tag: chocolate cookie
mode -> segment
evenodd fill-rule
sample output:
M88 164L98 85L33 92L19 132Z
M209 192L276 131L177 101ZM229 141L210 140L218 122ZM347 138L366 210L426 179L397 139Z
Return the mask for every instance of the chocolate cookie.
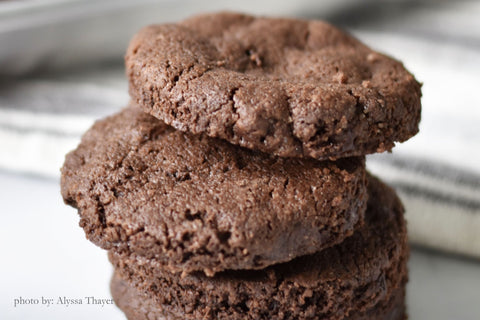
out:
M169 319L389 319L404 319L403 297L407 274L408 247L406 229L402 205L393 190L374 178L369 178L369 200L364 225L342 243L312 255L300 257L287 263L271 266L263 270L237 271L226 271L209 278L199 273L183 277L166 272L158 262L133 255L119 255L111 252L109 256L118 275L131 286L136 286L139 292L132 295L145 297L147 305L142 304L135 306L125 302L124 296L129 294L119 289L118 280L114 280L112 292L117 303L132 319L143 319L150 311Z
M85 134L79 147L67 155L62 172L62 194L66 203L78 208L80 222L88 239L105 249L112 249L119 253L134 253L147 258L154 258L171 272L190 272L202 269L208 275L227 269L257 269L315 252L340 242L352 234L354 229L362 223L366 205L366 183L364 158L343 159L336 162L321 162L309 159L281 158L235 146L223 141L200 135L191 135L178 131L136 108L130 107L113 116L98 122Z
M112 278L110 287L113 298L116 304L125 314L128 320L182 320L186 319L184 315L176 316L165 313L163 307L156 302L154 297L149 296L148 294L139 290L121 278L117 273ZM392 294L390 298L381 301L367 311L359 312L355 312L343 319L348 320L405 320L405 288L402 283L402 287L395 290ZM249 315L245 315L240 319L250 319ZM207 317L202 317L197 319L209 319L208 314ZM292 319L288 315L282 319ZM277 319L281 317L274 317L266 319Z
M154 25L143 28L132 40L126 55L126 64L130 94L136 102L151 114L179 130L206 134L248 148L287 157L312 157L320 160L340 158L390 150L396 141L404 141L417 133L420 119L420 85L400 62L371 50L351 36L324 22L287 19L261 18L231 13L220 13L198 16L176 24Z

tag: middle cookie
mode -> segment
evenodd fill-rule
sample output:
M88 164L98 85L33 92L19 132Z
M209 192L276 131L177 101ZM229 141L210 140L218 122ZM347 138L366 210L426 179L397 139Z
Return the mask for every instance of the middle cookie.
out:
M118 114L97 122L84 136L78 148L67 155L62 172L62 194L66 203L78 208L80 223L90 240L101 247L118 253L133 252L147 258L154 258L169 271L190 273L201 269L209 276L226 269L259 269L304 255L313 253L338 243L350 235L363 220L367 200L364 158L341 159L335 162L276 157L235 146L221 140L187 134L177 131L135 107L128 107Z

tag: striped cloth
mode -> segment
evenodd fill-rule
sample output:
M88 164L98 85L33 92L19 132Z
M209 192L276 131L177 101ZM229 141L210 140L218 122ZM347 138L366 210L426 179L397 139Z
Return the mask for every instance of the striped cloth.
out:
M480 84L480 18L480 2L450 2L439 4L434 1L423 2L419 5L405 4L401 1L389 1L381 11L371 2L354 3L342 10L332 11L321 16L346 28L372 47L401 59L423 85L421 132L409 141L396 147L392 153L368 156L367 168L397 189L406 207L410 238L413 243L480 258L480 95L477 91ZM65 153L77 145L82 133L98 118L113 113L128 103L127 87L122 64L108 63L89 67L81 66L68 72L30 76L16 79L0 78L0 169L30 174L57 180Z

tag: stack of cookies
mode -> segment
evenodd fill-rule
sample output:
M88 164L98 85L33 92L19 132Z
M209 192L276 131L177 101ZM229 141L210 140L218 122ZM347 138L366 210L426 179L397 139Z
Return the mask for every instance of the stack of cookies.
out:
M323 22L286 19L259 18L230 12L194 17L180 23L145 27L136 35L129 46L126 60L132 103L119 113L96 123L84 136L78 148L67 155L62 172L62 192L65 202L77 208L88 239L106 250L115 269L111 284L113 298L130 320L151 319L404 319L408 250L402 204L393 190L366 172L364 154L388 150L417 133L420 116L420 85L401 63L373 51L352 37Z

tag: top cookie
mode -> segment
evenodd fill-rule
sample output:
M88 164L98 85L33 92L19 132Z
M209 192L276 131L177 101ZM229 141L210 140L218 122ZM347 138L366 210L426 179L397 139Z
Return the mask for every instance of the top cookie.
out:
M404 141L417 133L420 119L420 85L401 63L370 49L351 36L324 22L273 18L261 18L231 13L219 13L194 17L177 24L156 25L145 27L133 38L127 51L126 62L130 94L135 101L151 114L180 130L206 134L249 148L286 157L310 157L322 160L340 158L390 150L396 141Z

